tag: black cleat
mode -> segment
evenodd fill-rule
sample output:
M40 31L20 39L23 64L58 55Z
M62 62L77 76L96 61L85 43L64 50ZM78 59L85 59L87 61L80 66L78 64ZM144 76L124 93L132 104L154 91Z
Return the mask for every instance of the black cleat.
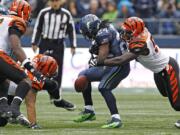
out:
M65 109L69 111L74 111L76 108L76 106L69 102L63 99L62 99L58 101L55 101L54 99L54 104L56 107L60 107Z
M8 121L7 119L0 117L0 127L3 127L7 125Z
M9 105L7 104L7 100L6 99L2 99L0 102L0 117L7 119L12 116L12 114L9 110L11 109L9 109Z
M11 107L10 110L12 113L12 118L11 116L8 120L9 123L14 124L19 124L23 126L28 127L30 126L30 122L29 121L24 115L20 113L19 108L20 107Z

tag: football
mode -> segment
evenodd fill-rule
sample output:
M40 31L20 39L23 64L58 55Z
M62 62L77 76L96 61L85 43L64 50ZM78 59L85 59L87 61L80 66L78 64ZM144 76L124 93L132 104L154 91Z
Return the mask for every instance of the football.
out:
M74 87L77 93L78 92L83 92L88 86L88 80L86 76L80 76L75 80Z

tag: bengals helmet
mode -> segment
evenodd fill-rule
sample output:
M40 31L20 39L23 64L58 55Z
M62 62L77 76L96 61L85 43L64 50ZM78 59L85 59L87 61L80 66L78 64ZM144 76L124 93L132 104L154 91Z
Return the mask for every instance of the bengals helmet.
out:
M140 33L144 31L145 26L144 22L141 18L135 17L129 17L131 18L127 18L123 23L121 27L122 27L123 34L127 34L125 35L128 36L130 38L134 36L135 37L139 35Z
M31 11L31 7L29 3L24 0L13 0L12 4L11 5L9 10L10 14L15 15L21 18L26 22L29 22L30 20Z
M41 54L39 54L33 58L32 62L33 66L37 71L41 72L44 76L49 77L51 77L55 75L57 71L58 67L58 65L55 59L50 56L45 55Z

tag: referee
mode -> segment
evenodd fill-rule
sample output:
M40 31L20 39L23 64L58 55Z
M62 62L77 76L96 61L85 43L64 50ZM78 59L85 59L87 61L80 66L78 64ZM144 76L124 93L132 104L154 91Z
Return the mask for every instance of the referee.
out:
M57 94L57 98L53 101L55 106L64 108L68 110L74 110L76 106L72 104L65 100L61 98L61 89L62 71L63 67L64 47L64 40L67 34L69 35L70 42L71 46L71 54L74 55L76 46L76 34L75 30L74 23L71 13L67 10L63 8L62 7L62 0L51 0L49 1L50 7L49 7L42 9L38 15L34 29L33 35L32 38L32 48L34 52L36 52L39 45L39 53L42 54L47 53L54 58L55 58L59 66L58 73L57 77L55 79L57 80L58 84L58 89L56 90ZM60 93L59 91L60 88Z

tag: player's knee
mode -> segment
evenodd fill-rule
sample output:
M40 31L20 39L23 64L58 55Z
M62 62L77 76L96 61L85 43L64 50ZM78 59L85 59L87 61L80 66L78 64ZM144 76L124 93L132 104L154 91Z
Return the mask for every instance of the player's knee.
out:
M115 85L107 84L108 85L100 84L98 87L99 92L101 92L101 93L105 91L111 91L118 86Z
M180 111L180 104L179 103L175 103L172 107L175 109L173 110Z
M167 97L167 93L165 89L159 90L161 89L158 89L160 93L163 97Z
M104 87L99 86L98 88L99 92L103 95L106 91L110 91L110 90Z

